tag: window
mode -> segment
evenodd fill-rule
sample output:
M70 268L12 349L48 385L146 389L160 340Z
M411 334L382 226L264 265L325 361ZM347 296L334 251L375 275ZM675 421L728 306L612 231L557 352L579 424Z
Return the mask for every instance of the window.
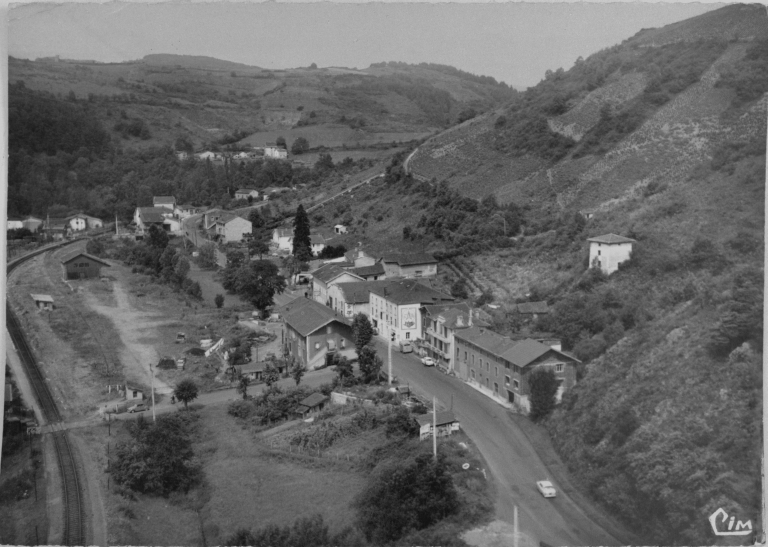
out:
M488 388L490 387L490 383L488 378L486 378L486 387Z
M474 366L475 360L475 356L473 353L471 361Z
M467 351L465 351L464 354L464 360L466 363L467 359Z
M602 251L598 250L598 256L601 256L601 252Z
M505 375L505 385L509 385L510 383L510 377Z
M321 349L320 348L320 343L318 342L317 341L314 345L314 349L317 350Z
M326 334L331 334L332 332L332 328L330 325L326 327Z
M498 383L494 382L494 394L498 395L499 389Z
M498 377L498 366L496 366L495 369L495 376Z
M346 340L342 338L340 341L340 347L341 349L345 349L346 347Z
M405 338L408 339L410 339L410 332L406 332L405 334Z
M423 275L423 271L419 270L416 270L415 272L415 276L417 277L421 277Z
M472 377L470 378L475 379L475 371L476 370L472 369L470 370L471 376Z
M513 380L513 385L514 389L519 389L519 381L517 380Z
M490 369L489 363L490 362L486 362L486 371L489 372L489 367Z
M555 367L555 371L559 373L563 372L563 367L565 366L561 363L557 363Z

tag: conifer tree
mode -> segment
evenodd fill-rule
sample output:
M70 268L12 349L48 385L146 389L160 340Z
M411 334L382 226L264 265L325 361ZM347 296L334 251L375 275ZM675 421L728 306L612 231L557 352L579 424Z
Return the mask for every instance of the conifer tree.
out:
M293 254L297 259L303 262L307 261L312 257L310 234L310 225L308 216L301 203L297 209L294 221Z

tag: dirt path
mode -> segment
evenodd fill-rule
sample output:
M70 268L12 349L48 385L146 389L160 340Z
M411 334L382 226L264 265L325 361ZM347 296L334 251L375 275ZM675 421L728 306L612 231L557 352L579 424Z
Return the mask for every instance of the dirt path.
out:
M144 341L152 337L154 330L158 327L175 322L171 320L156 320L161 314L136 310L129 302L128 294L123 286L119 283L113 283L114 306L104 305L92 294L86 294L85 298L86 302L91 309L109 318L120 334L124 347L120 352L120 360L125 369L124 373L129 382L132 380L147 385L151 384L151 377L150 364L156 364L159 360L159 355L153 346ZM170 393L172 388L155 377L154 384L157 393Z

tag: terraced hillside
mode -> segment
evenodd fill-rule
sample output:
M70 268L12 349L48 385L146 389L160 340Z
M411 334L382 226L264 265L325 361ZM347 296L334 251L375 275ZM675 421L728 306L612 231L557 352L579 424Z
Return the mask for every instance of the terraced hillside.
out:
M764 6L732 6L656 30L645 30L622 44L578 61L572 70L549 72L541 83L503 107L439 135L425 143L410 161L410 168L423 177L445 182L476 199L493 193L501 202L548 203L554 198L562 208L606 208L650 184L662 184L676 180L713 156L727 141L749 140L765 129L766 101L758 96L735 109L734 104L739 91L722 78L768 39L768 20Z

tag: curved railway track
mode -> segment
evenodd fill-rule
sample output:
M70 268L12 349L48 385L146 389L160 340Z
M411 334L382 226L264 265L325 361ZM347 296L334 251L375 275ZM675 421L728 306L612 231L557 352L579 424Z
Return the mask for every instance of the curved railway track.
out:
M28 343L18 320L6 300L6 327L18 353L46 421L54 429L52 435L62 482L64 505L64 531L63 544L68 545L86 545L84 511L81 486L76 463L66 431L61 428L62 417L33 353ZM42 248L9 263L7 267L8 275L18 266L39 255L78 241L75 240Z

